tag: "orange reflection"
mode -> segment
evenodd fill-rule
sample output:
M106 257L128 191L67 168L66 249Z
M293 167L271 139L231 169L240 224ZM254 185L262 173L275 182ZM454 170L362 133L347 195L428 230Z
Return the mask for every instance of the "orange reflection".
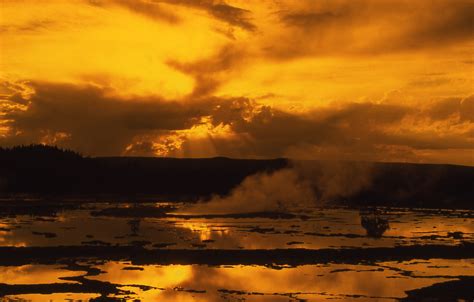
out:
M9 246L22 247L27 246L27 243L21 238L15 238L11 236L10 224L6 223L0 223L0 245L5 246Z
M90 278L95 280L106 281L126 285L138 284L143 285L160 288L173 288L179 284L192 277L192 267L190 266L177 265L161 266L140 266L140 270L128 270L123 268L131 267L135 266L117 262L116 262L108 262L100 268L107 273Z
M108 273L93 278L98 280L121 284L127 289L134 291L143 301L152 301L156 299L163 301L218 301L226 291L231 297L233 291L243 293L248 296L251 302L254 295L268 301L273 301L281 295L296 292L295 296L304 295L310 298L342 298L353 295L361 295L361 297L400 298L405 296L405 291L431 285L435 283L450 280L450 276L472 274L473 262L468 260L462 262L439 260L433 260L420 265L410 266L409 270L415 270L415 275L423 275L429 278L411 278L401 276L399 270L386 268L407 266L411 263L383 263L374 266L362 265L307 265L294 268L286 268L279 270L256 266L213 267L201 266L142 266L140 270L133 271L125 270L126 264L113 262L100 267ZM155 287L155 289L143 291L126 285L141 284ZM432 266L449 266L452 268L442 271L438 271ZM435 276L446 275L445 278Z
M420 260L414 259L410 261L392 262L378 262L371 264L336 264L304 265L296 267L271 267L238 265L234 266L178 265L159 266L155 265L138 266L133 264L113 261L91 266L100 269L101 273L95 276L88 276L82 271L70 271L59 265L29 265L0 267L0 283L12 285L17 284L52 284L71 281L65 281L60 278L86 275L86 279L104 282L128 293L117 294L115 298L138 299L145 301L219 301L225 298L232 300L245 296L250 301L278 301L289 297L312 300L337 299L345 299L356 295L363 300L404 298L406 291L429 286L438 283L457 279L458 276L474 276L474 259L449 260L441 259ZM86 300L100 295L96 294L66 293L34 294L34 286L31 293L7 297L13 299L24 299L30 301L43 301Z
M190 230L194 233L198 234L200 241L206 240L210 240L214 237L224 236L225 235L229 235L230 231L229 228L222 226L218 226L214 224L210 224L206 222L200 221L193 221L189 222L185 221L186 222L180 222L176 225Z
M74 281L68 281L60 279L62 277L71 277L83 275L86 272L80 271L70 271L61 268L64 266L56 265L24 265L22 266L12 266L0 267L0 283L11 284L34 284L57 283L74 283Z
M86 301L90 301L91 299L99 297L101 295L95 294L73 293L55 293L53 294L27 294L11 296L6 298L11 298L15 301L43 302L46 300L51 302L60 301L74 301L79 302Z

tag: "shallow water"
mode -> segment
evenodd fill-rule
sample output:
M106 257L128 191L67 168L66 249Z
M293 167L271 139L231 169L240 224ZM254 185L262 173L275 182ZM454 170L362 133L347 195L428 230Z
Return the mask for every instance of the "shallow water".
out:
M452 261L434 259L421 265L408 262L396 263L379 263L372 265L339 265L335 264L317 265L307 265L277 269L260 266L221 266L215 267L202 265L134 266L124 262L108 262L94 266L103 271L99 275L86 278L116 284L119 292L109 296L117 298L134 299L138 298L147 301L221 301L224 297L230 300L244 298L249 301L273 301L277 300L288 301L288 298L315 300L335 298L366 300L375 299L393 299L405 297L405 291L455 279L456 274L474 275L474 260ZM57 276L67 277L78 276L77 272L72 272L59 268L29 265L20 267L5 267L2 271L7 276L16 276L12 278L1 277L1 282L13 282L17 284L36 283L38 279L52 282L56 276L58 282L65 282ZM30 294L14 296L16 297L35 301L56 300L61 301L67 294L61 293L44 295ZM432 266L449 266L452 268L441 274ZM70 294L69 298L86 299L88 295L78 296ZM413 273L411 277L406 276L407 272ZM398 271L401 266L404 271Z
M0 294L5 301L67 301L86 301L100 298L149 301L276 301L301 300L316 301L331 299L364 301L395 300L412 295L410 291L429 287L436 292L438 286L450 281L461 287L460 298L471 297L470 289L462 287L465 283L474 285L474 255L468 256L474 241L474 213L469 211L381 208L377 209L319 208L294 209L289 213L269 213L221 216L187 216L180 212L180 205L163 203L132 204L87 203L60 205L42 209L38 202L21 210L5 202L0 219ZM436 249L444 252L439 255L435 253ZM338 251L346 251L343 257Z
M317 248L358 247L373 247L418 244L457 244L462 240L447 233L461 232L463 240L474 241L474 232L473 213L469 211L388 209L379 210L379 216L388 221L388 227L380 238L367 237L367 231L361 224L361 217L365 214L358 209L338 208L323 208L305 209L303 220L296 213L294 218L279 219L256 217L240 218L224 217L212 218L190 217L126 217L91 215L102 209L117 208L139 208L146 215L149 207L161 207L162 203L134 205L128 204L115 205L107 204L83 204L80 208L65 210L49 215L17 215L0 218L0 246L44 246L97 244L102 245L127 245L141 243L147 245L162 245L166 248L180 248L193 249L197 248L220 249L267 249L292 247L313 249Z

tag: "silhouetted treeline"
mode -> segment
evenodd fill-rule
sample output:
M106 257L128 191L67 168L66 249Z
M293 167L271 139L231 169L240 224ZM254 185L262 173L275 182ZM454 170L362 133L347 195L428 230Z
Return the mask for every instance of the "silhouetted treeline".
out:
M474 209L474 167L450 165L427 164L391 163L379 163L374 166L372 184L351 197L351 201L363 205L376 205L381 204L389 206L399 206L449 208L455 208Z
M74 152L46 146L29 146L0 150L0 193L25 193L55 195L68 194L84 195L105 194L120 194L128 198L146 195L160 195L178 199L184 197L198 198L215 194L226 194L249 175L264 171L272 171L286 166L286 160L282 159L270 160L234 160L226 158L194 159L119 157L85 158Z
M0 193L5 196L23 193L50 197L67 195L92 197L106 195L138 200L142 196L151 196L164 197L170 200L190 200L208 197L213 194L226 195L248 176L260 172L269 172L278 170L292 165L287 159L262 160L249 160L222 158L196 159L118 157L88 158L72 151L40 145L0 149ZM350 205L382 205L420 207L460 208L474 208L474 167L447 165L430 165L390 163L373 163L371 184L349 195L334 196L333 201ZM323 162L311 161L313 167L322 171L328 167ZM325 184L314 182L314 188L316 192L325 190Z
M7 148L0 147L0 160L18 160L16 159L24 160L34 159L36 160L41 159L45 159L50 161L59 160L71 160L78 159L82 158L82 155L74 151L60 148L56 146L51 146L39 144L33 144L29 145L24 145Z

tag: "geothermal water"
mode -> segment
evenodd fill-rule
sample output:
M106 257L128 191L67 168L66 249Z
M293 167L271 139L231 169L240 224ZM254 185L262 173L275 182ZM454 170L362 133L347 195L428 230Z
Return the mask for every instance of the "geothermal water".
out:
M135 204L112 202L108 203L24 201L3 201L1 205L0 232L0 291L3 301L91 301L98 299L137 301L316 301L337 299L345 301L387 301L413 297L418 293L442 291L445 284L460 286L471 284L474 277L474 254L470 254L474 240L474 211L389 208L347 208L295 207L284 212L224 213L185 213L189 206L182 204L159 202Z

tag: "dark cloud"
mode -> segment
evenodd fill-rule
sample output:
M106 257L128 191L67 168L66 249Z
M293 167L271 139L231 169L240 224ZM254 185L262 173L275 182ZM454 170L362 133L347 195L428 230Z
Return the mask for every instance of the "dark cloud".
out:
M460 108L460 117L461 121L468 121L472 123L474 123L474 95L472 95L462 100Z
M406 146L413 149L428 150L455 149L473 149L474 153L474 141L468 137L467 133L462 135L450 134L439 134L434 131L426 131L422 133L418 131L412 131L408 130L403 133L395 134L387 134L377 137L380 139L380 143L384 143L388 145Z
M474 14L474 2L470 1L427 0L417 1L387 1L364 0L360 1L332 1L324 2L304 1L305 5L298 10L293 10L291 5L279 11L281 22L287 27L280 32L282 42L267 46L269 56L284 58L322 54L339 54L343 53L360 54L378 54L428 48L438 49L465 42L471 41L474 36L473 26Z
M248 17L250 11L235 7L225 4L218 4L210 6L210 11L213 16L219 19L229 23L247 30L252 31L256 29L256 26L250 22L250 20Z
M428 110L427 114L428 112L429 117L435 120L443 120L448 118L454 114L458 113L460 108L461 102L461 100L457 98L449 98L447 99L441 100L432 105Z
M196 62L184 63L169 60L168 65L195 78L195 86L189 98L197 98L210 95L215 92L220 85L226 78L225 76L228 71L236 72L239 65L243 65L246 58L245 50L233 44L229 44L222 48L214 55L208 58Z
M107 7L108 4L114 4L119 5L133 12L155 20L171 23L177 23L180 21L179 17L170 10L162 7L157 3L152 2L148 1L136 0L88 0L88 4L99 7Z
M305 114L298 115L274 109L267 106L261 106L250 100L242 98L219 106L212 115L213 121L217 124L221 123L230 125L234 132L250 137L253 142L251 149L255 152L254 156L282 156L290 147L300 145L315 145L356 146L363 142L367 144L378 135L380 130L383 126L399 122L408 113L408 109L403 107L390 105L360 104L352 104L339 109L335 108L322 109Z
M155 2L161 2L190 7L203 10L207 12L210 15L219 20L227 23L234 26L237 26L246 30L252 31L256 29L256 27L251 21L250 16L250 11L244 9L229 5L223 1L218 2L210 0L155 0Z
M153 3L148 1L132 0L112 0L116 3L123 6L132 11L150 18L169 22L170 23L176 23L180 20L175 14L168 9L163 8L157 3Z
M276 157L300 154L313 158L319 155L336 158L373 160L381 157L385 158L394 149L398 153L413 150L474 149L474 142L468 128L463 132L450 133L449 127L462 124L464 118L452 120L453 124L445 125L443 131L436 131L432 124L446 119L446 114L435 115L429 110L425 111L417 108L394 105L366 103L350 104L319 109L305 114L296 114L261 105L244 97L223 103L216 107L212 113L212 120L215 125L228 125L235 135L231 138L212 138L212 144L216 154L239 157ZM431 120L422 131L416 124L409 124L407 120L413 119L427 121L427 117ZM472 105L466 100L457 99L457 104L463 103L467 107ZM464 110L463 117L472 109L460 109L459 105L456 110Z
M434 103L427 111L427 115L431 118L435 120L444 120L449 118L453 118L458 119L462 122L466 121L469 122L474 122L474 96L470 96L464 99L456 98L448 98L440 100Z
M143 98L125 99L110 95L110 91L91 86L79 86L60 84L34 83L35 94L31 97L27 109L8 112L5 118L11 128L11 135L6 139L6 143L14 144L38 142L46 136L54 136L59 134L67 138L61 144L88 154L101 155L120 155L136 136L153 133L159 134L174 130L187 129L200 120L202 116L209 114L210 104L196 102L192 103L167 101L159 98ZM22 99L13 95L12 99Z
M409 83L408 82L408 86L415 88L429 88L452 84L452 83L456 80L445 77L431 77L427 76L427 77L415 80Z
M256 26L251 22L250 15L250 11L227 4L223 1L216 3L215 1L207 0L153 0L149 1L141 0L89 0L90 4L95 6L104 7L108 4L113 3L124 7L134 12L156 20L164 21L172 23L176 23L180 20L170 7L166 7L161 4L167 4L183 6L204 11L214 18L230 25L239 27L246 30L251 31L255 30Z
M473 28L474 24L474 1L440 1L445 5L438 5L431 16L426 18L426 23L419 25L413 27L415 28L407 37L408 45L412 45L415 47L422 47L426 44L436 46L441 46L444 44L449 44L461 41L470 41L474 36L474 32ZM436 15L436 9L440 9Z
M40 20L34 20L27 22L23 24L6 24L0 26L0 33L10 33L8 32L19 33L17 32L28 34L33 34L38 32L47 30L58 26L60 22L50 19L44 19Z
M23 109L10 106L10 110L5 110L3 119L10 128L8 135L0 140L1 145L38 142L57 139L59 145L77 150L90 155L142 155L165 154L176 156L211 156L220 155L238 157L279 157L283 156L328 157L351 159L378 160L390 157L403 158L404 154L418 150L474 150L473 128L474 97L444 99L422 108L386 104L364 103L354 103L328 106L304 113L290 113L267 106L247 98L224 98L214 97L188 98L177 101L164 100L156 97L121 98L113 95L113 91L97 87L44 83L32 83L35 92L28 101L16 93L7 100L12 104L19 104ZM176 131L188 129L203 123L203 119L209 120L215 127L224 127L230 131L228 135L202 137L182 136L178 145L173 139ZM211 148L201 147L206 144L212 144Z

